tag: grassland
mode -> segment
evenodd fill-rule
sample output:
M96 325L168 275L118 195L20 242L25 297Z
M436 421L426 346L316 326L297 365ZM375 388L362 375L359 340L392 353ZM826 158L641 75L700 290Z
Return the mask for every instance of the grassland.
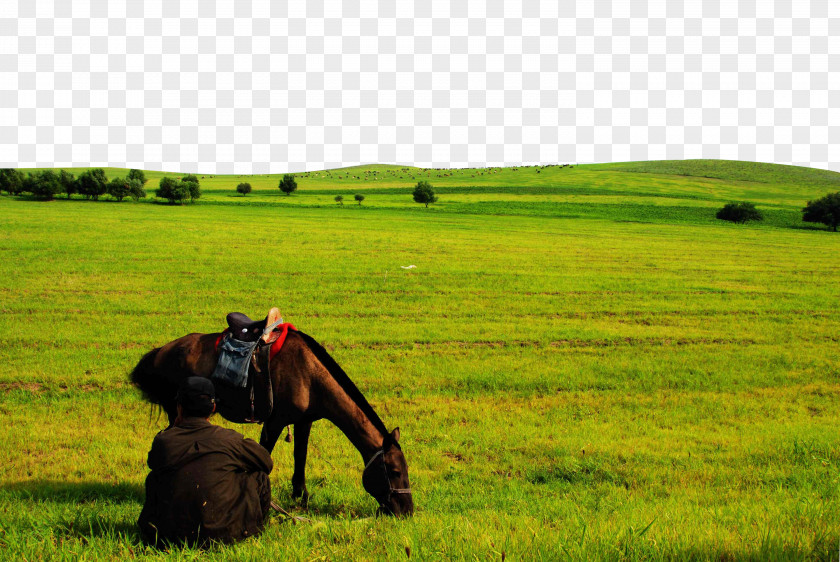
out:
M482 170L441 170L372 166L298 175L299 191L287 198L276 188L279 177L204 176L200 203L184 206L0 197L0 417L5 431L0 468L0 559L105 559L147 557L166 559L403 559L491 559L829 559L837 554L840 522L839 424L840 237L799 221L805 201L838 190L840 173L747 163L697 161ZM326 344L390 426L400 425L418 510L412 520L372 519L375 504L361 489L359 456L336 429L323 421L314 427L310 460L311 507L305 512L290 499L291 446L278 444L272 480L278 502L313 523L274 520L262 537L204 553L187 549L160 553L143 548L133 528L143 500L146 451L163 424L126 382L127 373L146 350L191 331L219 331L226 313L235 309L257 316L278 304L287 319ZM769 220L741 227L716 221L713 214L724 202L753 200ZM429 210L410 202L411 185L428 178L442 199ZM364 204L335 205L334 194L365 193ZM234 193L240 180L255 186L246 198ZM253 438L260 428L236 426Z

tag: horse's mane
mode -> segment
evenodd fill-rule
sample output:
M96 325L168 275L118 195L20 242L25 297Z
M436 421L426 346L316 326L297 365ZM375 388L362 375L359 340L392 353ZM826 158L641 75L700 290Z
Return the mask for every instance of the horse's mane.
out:
M386 427L367 400L345 372L319 343L310 336L298 330L297 334L301 336L305 343L334 379L369 419L374 426L382 433L383 437L388 437L389 433Z

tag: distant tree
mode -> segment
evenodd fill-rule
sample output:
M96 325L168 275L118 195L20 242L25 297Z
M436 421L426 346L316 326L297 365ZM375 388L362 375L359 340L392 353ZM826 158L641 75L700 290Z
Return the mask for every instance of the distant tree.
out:
M297 189L297 184L295 180L295 176L292 174L284 174L284 175L278 186L281 191L289 195Z
M129 195L135 202L142 198L145 198L147 195L144 188L144 184L136 177L132 179L128 179L129 191Z
M170 203L174 203L176 199L175 194L175 188L179 182L167 176L163 176L160 181L158 189L154 192L156 197L169 200Z
M413 198L416 203L424 203L427 208L430 203L434 203L438 201L438 199L435 195L433 188L429 183L424 180L417 183L417 184L413 192Z
M184 182L168 177L163 177L160 181L159 187L156 191L156 197L168 200L170 204L181 203L190 197L190 186L192 182Z
M36 174L31 172L27 172L22 178L22 182L19 190L17 194L26 193L33 193L37 188L36 184L38 179Z
M251 192L252 190L250 183L247 183L243 182L239 184L238 183L236 190L236 191L244 196Z
M759 221L763 220L763 216L761 212L756 209L754 204L750 202L734 202L727 204L717 212L716 217L719 219L742 224L751 221Z
M0 192L5 191L13 195L21 193L23 185L24 176L19 170L11 168L0 169Z
M143 170L135 169L131 169L125 178L128 180L136 180L140 181L142 187L148 181Z
M363 200L365 199L365 196L361 194L356 194L355 193L354 198L358 203L358 205L361 205Z
M59 181L62 186L62 192L66 194L68 199L70 199L71 195L78 192L78 183L73 174L66 171L62 169L59 173Z
M835 232L840 224L840 192L836 192L825 196L819 199L809 202L803 210L803 221L807 222L822 223L829 227Z
M121 201L131 193L129 182L127 179L115 177L108 184L108 194L120 201Z
M343 206L343 199L344 199L342 195L336 195L334 199L338 204Z
M182 187L187 190L188 197L192 203L201 196L200 186L198 177L193 174L188 174L181 178Z
M92 198L97 201L99 197L107 192L107 179L104 171L101 167L84 171L78 178L78 192L88 199Z
M201 197L201 191L198 182L185 181L181 182L186 186L191 203L193 202Z
M59 176L52 170L44 170L40 172L32 175L32 183L29 189L34 196L40 199L50 200L54 198L56 194L61 193L61 184L59 180Z

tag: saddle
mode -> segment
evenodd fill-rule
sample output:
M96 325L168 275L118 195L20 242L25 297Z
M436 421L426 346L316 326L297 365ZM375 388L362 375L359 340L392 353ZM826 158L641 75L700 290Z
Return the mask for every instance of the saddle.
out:
M244 314L236 312L227 315L228 328L217 339L216 348L219 352L218 362L211 378L217 387L217 395L220 399L219 406L226 418L243 423L263 423L273 412L273 391L269 368L271 360L281 348L290 329L295 330L293 325L284 322L277 307L271 309L264 320L254 321Z
M258 321L253 320L243 313L235 312L229 313L226 318L229 332L238 340L245 342L251 342L259 340L261 338L267 343L270 336L276 326L283 322L278 307L272 307L265 319Z

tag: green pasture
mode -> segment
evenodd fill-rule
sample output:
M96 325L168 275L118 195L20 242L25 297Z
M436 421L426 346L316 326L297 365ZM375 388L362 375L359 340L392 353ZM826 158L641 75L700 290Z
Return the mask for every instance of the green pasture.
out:
M281 176L200 176L203 197L194 205L72 200L41 201L0 196L0 417L5 431L0 450L0 560L157 558L229 560L571 559L836 560L840 538L840 253L840 235L800 220L807 200L840 190L840 174L805 168L725 161L681 161L503 169L433 170L379 165L297 174L298 191L287 197L276 188ZM128 373L145 351L190 332L220 331L227 312L238 310L258 318L276 304L290 321L326 345L390 427L400 426L418 511L411 520L373 519L376 504L361 488L362 459L337 429L322 421L313 429L309 465L310 508L304 510L291 499L292 446L281 442L274 451L273 494L283 507L310 522L274 518L263 535L232 547L157 552L141 545L134 526L143 501L146 452L165 422L126 381ZM762 224L734 225L714 219L715 210L732 200L752 200L767 218ZM422 178L434 185L441 201L427 209L411 201L411 187ZM260 428L216 421L257 439ZM255 187L245 198L234 191L241 180ZM150 196L163 173L147 172ZM351 198L355 192L367 196L360 207Z

